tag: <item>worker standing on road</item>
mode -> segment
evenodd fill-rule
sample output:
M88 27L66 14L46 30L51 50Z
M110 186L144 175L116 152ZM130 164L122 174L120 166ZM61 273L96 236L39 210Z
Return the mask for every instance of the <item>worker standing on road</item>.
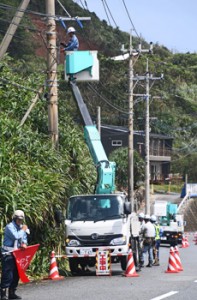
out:
M142 212L140 213L139 213L138 217L140 224L139 242L139 269L140 267L143 263L143 228L145 224L144 219L144 213Z
M145 260L146 256L147 251L148 253L148 263L147 267L152 267L153 263L153 246L155 235L155 229L154 225L150 222L150 217L148 214L144 216L145 225L143 227L143 260L141 266L142 268L144 265Z
M153 265L155 266L159 266L160 265L159 260L159 251L161 240L161 238L163 231L159 224L158 225L157 219L155 215L152 215L150 219L151 223L154 225L155 229L155 242L153 252L154 257L154 261Z
M16 210L13 215L12 222L6 225L4 233L4 239L3 244L1 250L2 274L1 279L1 300L14 299L23 299L19 296L17 296L15 292L18 285L19 277L17 268L14 256L13 257L12 251L16 250L17 248L21 248L25 249L27 246L27 233L28 229L27 225L23 224L24 218L25 216L23 210ZM7 295L7 288L8 290L8 298Z
M79 42L77 36L75 34L76 31L74 27L69 27L67 31L68 37L69 35L69 40L68 44L63 43L59 43L64 47L62 50L63 51L71 51L78 50L79 46Z

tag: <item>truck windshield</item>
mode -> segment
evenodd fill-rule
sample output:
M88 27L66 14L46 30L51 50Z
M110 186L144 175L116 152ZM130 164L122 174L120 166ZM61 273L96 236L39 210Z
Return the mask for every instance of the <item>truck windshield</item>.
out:
M108 220L116 218L121 218L123 215L123 198L118 195L91 195L86 196L81 196L71 197L69 200L67 210L67 219L74 221L94 221L96 222L100 220Z

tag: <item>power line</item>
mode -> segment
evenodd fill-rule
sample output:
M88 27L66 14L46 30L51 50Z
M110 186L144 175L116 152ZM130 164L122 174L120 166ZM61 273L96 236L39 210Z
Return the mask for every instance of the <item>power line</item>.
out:
M116 27L118 27L116 22L115 21L111 12L108 5L106 0L104 0L106 6L113 21Z
M123 3L126 11L129 19L133 28L133 29L140 40L140 36L139 36L137 31L131 18L128 10L124 0L122 0Z
M105 102L110 106L114 108L116 110L127 115L129 113L126 111L124 111L115 106L111 103L103 96L89 83L88 84L89 88L98 96Z
M108 22L110 25L111 27L111 24L107 11L104 0L101 0L101 1L103 5L104 10L108 20Z

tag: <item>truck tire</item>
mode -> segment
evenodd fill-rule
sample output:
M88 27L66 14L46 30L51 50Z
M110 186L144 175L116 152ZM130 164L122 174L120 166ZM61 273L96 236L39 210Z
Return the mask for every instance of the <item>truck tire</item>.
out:
M70 270L73 275L75 275L79 273L78 263L78 259L76 258L69 258L69 264Z
M120 256L120 260L121 268L124 272L125 271L127 266L127 256L122 256L121 258Z

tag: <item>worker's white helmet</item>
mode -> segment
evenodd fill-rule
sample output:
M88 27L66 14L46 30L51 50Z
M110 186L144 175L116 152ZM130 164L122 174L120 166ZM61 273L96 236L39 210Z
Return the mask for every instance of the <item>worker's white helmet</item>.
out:
M71 33L77 32L76 31L74 27L69 27L67 31L68 34Z
M156 222L157 220L156 216L154 215L153 214L150 218L151 222Z
M142 212L140 213L139 213L138 217L142 219L144 219L144 213Z
M25 217L24 212L21 210L16 210L13 215L13 219L19 219L23 220Z
M148 214L147 213L144 217L145 220L150 220L150 215Z

